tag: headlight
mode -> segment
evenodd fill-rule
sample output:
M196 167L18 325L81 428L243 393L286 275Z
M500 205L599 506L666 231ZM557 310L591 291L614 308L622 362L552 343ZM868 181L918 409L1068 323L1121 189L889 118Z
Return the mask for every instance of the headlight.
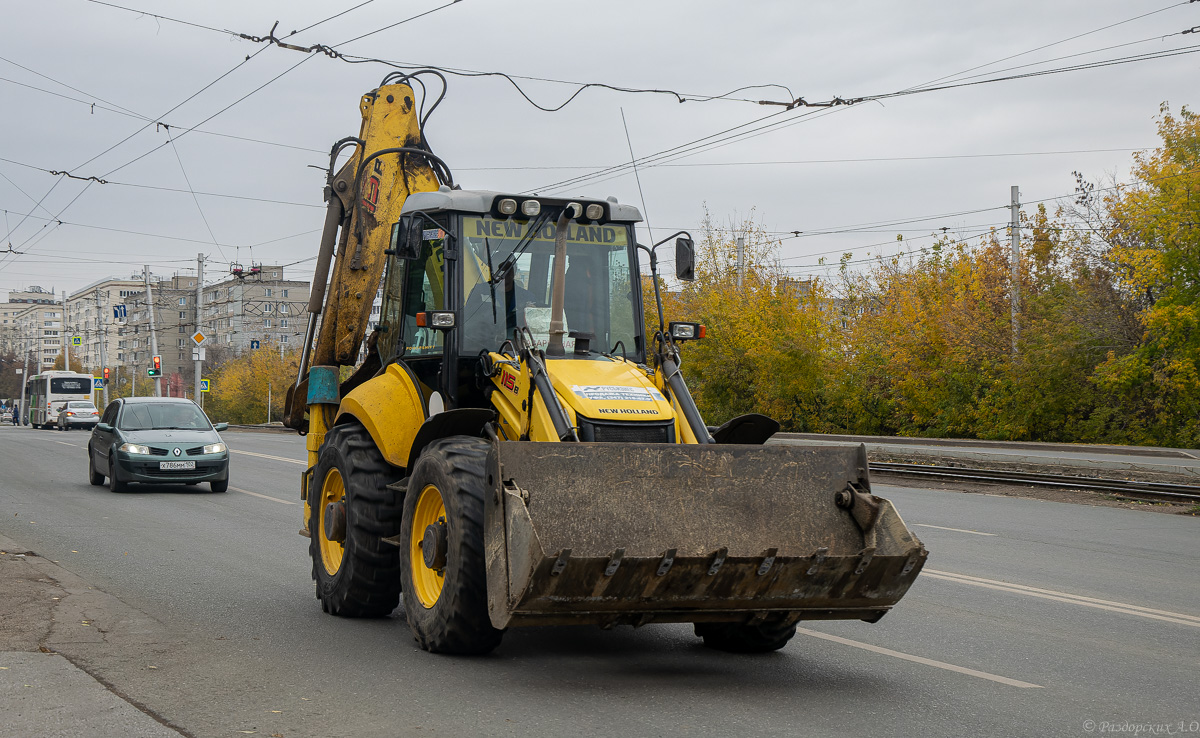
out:
M150 455L151 452L148 446L127 443L123 443L118 450L132 454Z
M203 454L216 454L225 452L227 448L225 443L218 443L214 444L206 445L203 448Z

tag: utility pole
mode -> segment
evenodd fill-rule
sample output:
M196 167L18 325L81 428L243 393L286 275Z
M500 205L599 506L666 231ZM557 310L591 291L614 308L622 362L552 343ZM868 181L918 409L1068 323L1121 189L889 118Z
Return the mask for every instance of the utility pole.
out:
M63 314L62 325L63 329L61 332L64 351L64 371L70 371L70 353L69 349L71 341L70 331L68 319L68 302L66 289L63 293Z
M23 418L28 417L28 413L26 391L29 379L28 371L29 369L29 357L30 353L27 337L26 342L26 349L24 352L24 367L22 371L21 392L21 402L18 410L23 414L20 419L18 425L24 425Z
M104 317L102 311L100 292L98 286L95 291L96 303L96 326L99 342L99 357L102 375L107 366L106 355ZM103 406L107 408L109 401L109 392L107 380L102 383L103 397Z
M743 236L737 236L736 241L737 279L737 286L740 290L743 286L745 270L744 245L745 240Z
M201 331L201 309L203 282L203 275L204 253L197 253L197 273L195 303L195 324L197 333ZM200 352L204 349L199 345L194 345L193 349L195 353L194 370L194 392L193 399L198 403L201 397L202 362Z
M146 292L146 302L149 312L149 323L151 334L151 346L152 356L159 356L154 314L155 308L150 283L148 265L144 265L144 281ZM161 397L161 375L154 378L155 397Z
M1014 357L1018 354L1019 329L1020 279L1020 228L1019 217L1020 199L1019 186L1011 186L1011 224L1010 228L1011 236L1011 293L1012 353Z

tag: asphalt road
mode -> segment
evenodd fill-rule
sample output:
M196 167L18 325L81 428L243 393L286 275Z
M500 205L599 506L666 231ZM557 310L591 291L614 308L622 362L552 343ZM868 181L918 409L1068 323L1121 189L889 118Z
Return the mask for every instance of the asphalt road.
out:
M779 653L751 657L709 652L685 626L648 626L642 629L544 628L511 631L495 654L480 659L433 656L417 649L401 616L371 621L344 620L324 615L313 595L306 539L300 536L299 473L304 467L303 438L280 434L227 432L233 455L230 492L214 495L205 488L153 487L118 495L86 483L85 434L1 427L0 432L0 534L54 561L130 608L82 615L114 623L93 639L61 638L55 649L160 720L193 736L600 735L778 735L1071 736L1170 726L1200 735L1200 575L1200 519L1026 499L876 485L875 492L890 499L932 552L927 567L906 598L881 623L813 622Z

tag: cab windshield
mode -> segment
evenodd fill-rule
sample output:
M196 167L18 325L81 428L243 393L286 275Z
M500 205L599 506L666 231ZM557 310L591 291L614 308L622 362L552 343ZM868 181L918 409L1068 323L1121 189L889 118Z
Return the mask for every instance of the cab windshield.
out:
M500 220L485 216L464 216L461 231L463 238L463 356L498 349L505 339L512 337L512 328L528 328L538 348L546 348L549 337L556 229L554 222L545 223L514 257L514 250L530 229L531 221ZM626 224L587 225L572 223L567 227L564 318L568 337L563 344L568 354L575 349L576 337L589 337L591 352L624 352L632 359L639 347L633 289L639 289L631 262L631 232Z

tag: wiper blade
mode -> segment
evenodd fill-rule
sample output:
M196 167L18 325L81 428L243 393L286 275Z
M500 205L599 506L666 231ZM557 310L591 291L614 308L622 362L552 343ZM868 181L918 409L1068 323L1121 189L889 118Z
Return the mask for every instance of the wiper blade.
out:
M502 279L532 242L533 238L536 234L549 219L549 211L544 211L532 223L530 228L513 249L509 256L502 261L497 272L490 277L489 282L494 285Z

